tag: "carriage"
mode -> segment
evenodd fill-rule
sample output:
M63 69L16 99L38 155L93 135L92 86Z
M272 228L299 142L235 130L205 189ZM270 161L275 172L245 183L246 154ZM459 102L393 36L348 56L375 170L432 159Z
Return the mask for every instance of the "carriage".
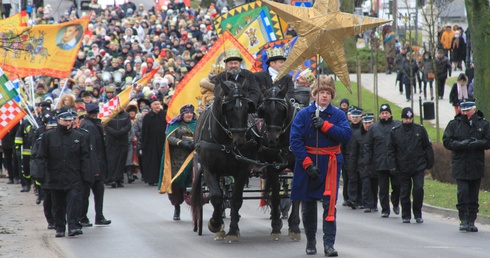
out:
M248 100L241 85L226 80L220 85L223 91L221 95L215 97L214 103L202 114L197 123L194 138L196 149L193 180L191 190L191 202L194 224L194 230L201 236L203 221L203 205L209 202L213 205L214 211L208 223L208 229L216 234L215 239L224 239L229 242L237 242L240 233L238 225L239 215L239 210L244 199L269 199L271 206L271 239L276 240L280 239L282 224L279 209L280 198L288 198L292 175L280 175L283 170L294 165L294 158L289 149L289 130L296 112L295 108L286 97L287 89L280 89L274 86L264 94L264 99L257 112L263 120L260 130L253 119L248 113ZM254 189L244 190L245 184L249 178L251 166L261 167L264 172L260 175L267 178L264 189ZM293 200L291 216L289 218L289 236L294 240L300 240L299 219L299 203ZM226 199L231 205L231 220L228 234L224 230L224 222L222 216L224 208L223 204ZM233 176L234 180L233 189L224 189L220 183L224 176Z

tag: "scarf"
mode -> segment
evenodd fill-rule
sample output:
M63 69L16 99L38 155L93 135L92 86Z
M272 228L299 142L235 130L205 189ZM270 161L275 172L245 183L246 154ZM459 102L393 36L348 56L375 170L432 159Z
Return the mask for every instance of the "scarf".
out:
M272 81L274 81L277 76L279 72L274 69L270 67L268 69L270 76L271 74Z
M462 85L459 83L457 83L458 96L458 100L467 99L468 97L467 85Z
M455 38L454 42L453 43L453 49L458 49L459 47L459 38Z

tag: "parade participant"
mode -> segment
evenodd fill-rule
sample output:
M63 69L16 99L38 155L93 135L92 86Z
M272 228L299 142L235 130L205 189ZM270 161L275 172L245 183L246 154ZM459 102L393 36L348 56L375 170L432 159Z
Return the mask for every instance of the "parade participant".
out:
M106 179L108 184L113 188L120 187L124 187L123 183L124 179L124 174L126 170L126 161L128 153L128 138L131 128L131 121L128 113L123 110L115 116L115 117L105 124L104 128L106 135L106 147L108 175Z
M392 192L391 195L391 200L393 207L393 211L397 216L400 210L399 206L400 192L400 184L398 175L390 173L391 168L388 163L387 154L387 144L390 131L396 126L400 125L400 121L393 119L389 104L382 104L380 108L379 122L374 123L369 129L365 145L365 164L378 174L379 192L380 203L382 208L381 217L388 218L390 214L390 209L389 202L390 196L389 192L390 186L390 180Z
M366 141L369 128L374 122L374 114L370 113L362 115L362 125L360 129L355 131L350 142L351 143L349 155L347 158L348 170L351 171L358 171L360 180L362 185L362 204L366 213L373 211L371 210L377 211L378 181L377 174L367 165L364 157L365 155L364 145Z
M141 135L142 131L142 125L144 116L149 113L150 109L149 106L144 106L140 108L140 113L136 115L136 120L133 126L133 129L135 133L135 135L137 139L137 145L136 152L138 159L138 169L142 175L143 173L143 168L142 157L140 153L141 149L141 145L142 139ZM134 180L138 179L137 172L139 171L133 171L133 175L132 176L133 180Z
M305 107L309 105L311 101L311 85L313 85L315 81L315 76L309 68L307 68L299 74L295 82L294 87L294 99L295 103L298 103L300 107Z
M89 204L90 191L91 189L94 196L95 220L95 225L107 225L111 223L111 220L105 219L103 212L104 182L107 172L107 161L102 124L100 119L98 119L99 108L97 104L93 103L86 104L86 112L87 114L80 124L80 128L84 129L89 132L90 135L92 158L95 158L95 162L91 162L91 172L93 173L94 179L90 184L84 184L82 204L79 223L84 227L88 227L92 226L87 216Z
M288 89L286 97L290 99L294 97L294 86L292 77L288 74L276 81L276 77L283 67L284 63L286 59L283 48L278 47L271 47L266 50L267 54L267 59L266 63L267 65L267 69L263 71L255 73L254 75L263 95L266 91L266 90L275 86L282 88L286 87Z
M22 176L20 176L22 188L21 192L29 192L31 188L32 182L30 172L30 165L31 147L35 139L35 135L36 125L31 124L27 118L24 118L19 124L18 130L16 131L15 142L17 153L20 153L22 166L21 165L22 170L20 171ZM40 121L37 123L41 123Z
M20 125L16 124L13 128L6 133L1 140L2 147L5 165L8 172L8 180L7 184L20 184L20 174L18 170L19 166L16 152L15 147L15 139L16 133Z
M358 169L350 169L346 161L342 169L342 174L347 174L348 182L343 184L348 186L343 188L347 190L348 199L346 201L348 206L354 209L358 208L363 208L362 200L361 196L361 187L360 178ZM359 107L354 106L350 109L349 113L350 119L349 125L354 135L362 126L362 118L361 118L363 110ZM347 158L352 150L351 146L354 140L354 136L343 148L342 155Z
M421 125L414 123L414 114L412 108L406 106L401 112L402 123L391 130L389 139L387 156L391 174L399 174L401 187L400 194L400 200L402 208L402 223L410 223L412 210L416 223L423 223L422 214L422 209L424 193L424 173L425 169L431 169L434 163L434 155L431 143L425 128ZM410 197L412 191L412 203Z
M335 208L337 197L339 178L343 160L340 149L340 144L348 142L352 134L345 114L340 110L332 106L331 102L335 95L335 90L331 87L320 85L312 89L312 94L315 100L312 104L298 112L292 124L290 138L291 150L295 157L296 161L290 199L303 201L302 215L305 232L307 238L306 253L310 255L316 254L317 208L318 200L322 200L323 214L322 220L323 228L323 241L325 256L337 256L338 254L334 247L336 232L336 212Z
M89 147L86 142L85 136L72 128L72 124L73 116L71 112L64 108L57 111L58 127L52 130L49 130L43 134L39 148L38 158L40 162L42 173L40 177L45 184L45 188L50 190L53 204L53 212L55 221L56 237L65 237L66 222L68 222L68 235L71 236L82 234L81 227L78 223L78 218L79 212L78 208L81 201L81 191L83 183L89 181L88 177L89 173L88 168L89 164Z
M143 168L142 173L142 177L147 184L151 186L156 186L159 180L161 158L162 156L165 140L165 132L167 125L166 118L167 106L162 107L161 99L159 99L154 95L150 100L151 104L150 105L151 110L148 114L144 116L142 125L141 136L141 151Z
M238 49L234 48L229 48L225 53L225 63L226 71L223 72L217 75L214 93L215 97L221 93L221 83L225 81L231 81L242 85L243 89L247 89L247 98L250 99L249 106L249 113L255 113L257 107L261 97L260 87L255 78L254 74L248 70L241 68L243 59Z
M166 133L167 137L165 143L163 171L162 172L162 181L159 188L159 193L168 193L170 202L174 207L174 215L173 220L180 220L180 206L183 202L185 197L186 188L190 186L192 181L192 170L194 146L193 138L196 121L196 116L194 112L194 105L188 104L180 108L180 114L170 121Z
M202 113L206 108L209 105L213 103L214 97L215 79L217 75L225 70L225 67L220 65L213 64L210 72L207 78L205 78L201 79L200 84L200 90L201 96L198 96L197 98L199 105L197 111L198 113Z
M126 108L126 112L130 115L129 116L131 123L131 129L129 134L128 143L128 153L126 161L126 174L128 178L128 183L131 184L134 180L133 175L137 172L139 164L138 162L137 147L137 138L135 132L136 115L138 114L137 102L133 100L128 105Z
M485 165L485 150L490 149L490 132L489 123L484 117L483 113L476 109L475 99L461 101L460 105L461 113L448 123L443 136L443 144L445 148L452 151L452 176L456 179L457 187L457 196L458 202L456 206L459 212L460 224L459 231L477 232L478 228L474 225L477 216L479 205L478 199L481 180L485 174L484 163Z
M343 110L347 116L349 106L350 106L349 100L347 98L343 98L342 100L341 98L339 105L339 109Z

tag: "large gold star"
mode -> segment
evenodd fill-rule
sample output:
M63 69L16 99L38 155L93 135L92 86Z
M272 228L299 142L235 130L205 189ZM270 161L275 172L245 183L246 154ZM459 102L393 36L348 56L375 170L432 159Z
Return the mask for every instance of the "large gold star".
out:
M318 54L326 61L328 65L352 94L347 64L345 56L344 44L345 40L358 34L366 30L374 28L391 20L368 17L363 17L353 14L340 12L338 4L338 0L316 0L312 8L299 7L283 4L266 0L262 2L275 12L291 26L294 28L298 35L298 38L285 63L283 68L276 78L278 80L287 73L307 60Z

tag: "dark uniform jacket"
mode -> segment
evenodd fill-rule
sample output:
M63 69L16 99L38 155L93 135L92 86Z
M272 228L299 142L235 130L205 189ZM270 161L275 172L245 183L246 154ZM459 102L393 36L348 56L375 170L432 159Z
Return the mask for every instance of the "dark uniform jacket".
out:
M114 146L114 145L127 146L128 144L128 133L130 132L132 125L130 119L129 114L123 111L115 117L106 124L104 128L106 132L106 136L107 144Z
M81 187L83 181L89 182L89 173L88 169L89 163L89 148L84 134L72 129L69 133L62 132L59 127L45 132L42 137L38 152L38 157L42 171L40 177L44 179L46 189L66 190Z
M426 130L422 125L413 123L410 125L398 125L391 131L388 146L388 159L391 168L395 168L402 174L413 175L417 172L427 169L431 169L434 163L434 155L431 143Z
M100 119L94 119L87 116L81 123L80 127L86 130L90 133L91 147L92 147L91 152L94 153L95 160L95 164L91 165L91 169L94 174L96 180L104 180L106 176L107 172L107 162L106 151L104 143L104 138L102 125ZM96 173L99 176L95 176Z
M483 116L482 112L478 111L468 121L463 115L459 114L452 120L448 124L444 132L443 139L443 143L445 148L452 151L452 175L455 179L472 180L484 177L484 172L485 154L483 150L490 149L490 130L488 121ZM472 138L473 137L480 140L486 140L481 145L476 147L460 146L461 141Z
M364 145L367 139L367 132L362 125L359 130L354 131L353 135L350 141L349 152L348 156L346 157L347 161L346 163L348 171L359 171L360 178L371 177L377 177L377 176L366 162L365 158L365 150Z
M242 69L238 76L233 76L227 73L228 72L223 72L217 75L215 79L216 81L214 91L214 96L219 96L222 90L221 87L221 83L225 81L230 81L241 84L245 88L247 89L247 96L252 102L249 108L249 113L254 113L262 96L259 85L257 82L253 73L247 70Z
M279 80L274 83L273 82L270 74L268 69L264 70L266 71L263 71L255 73L255 75L257 82L258 83L262 94L264 94L268 89L274 87L272 86L276 86L281 89L285 87L289 88L288 89L287 94L286 96L288 100L294 98L294 84L291 76L290 75L286 75Z
M366 159L365 164L368 164L372 166L373 171L386 171L391 168L388 163L387 155L387 146L389 134L392 129L402 123L391 118L385 122L377 122L370 126L368 132L366 141L364 146L365 158Z

